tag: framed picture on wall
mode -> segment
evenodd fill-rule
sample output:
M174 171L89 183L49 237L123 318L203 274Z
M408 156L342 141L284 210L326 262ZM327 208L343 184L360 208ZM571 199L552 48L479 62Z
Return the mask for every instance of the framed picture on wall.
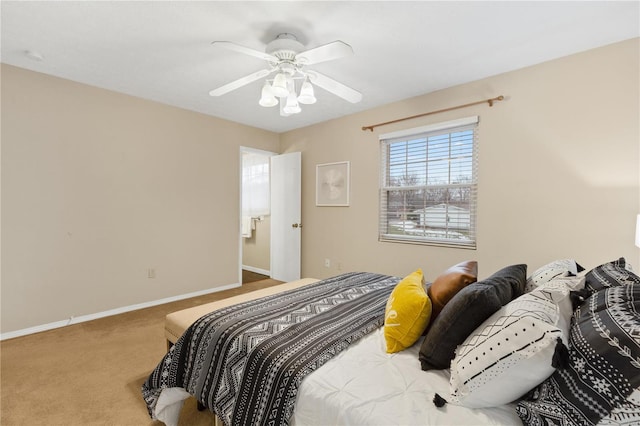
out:
M349 206L350 187L349 183L350 173L350 162L347 161L333 163L319 164L316 167L316 206Z

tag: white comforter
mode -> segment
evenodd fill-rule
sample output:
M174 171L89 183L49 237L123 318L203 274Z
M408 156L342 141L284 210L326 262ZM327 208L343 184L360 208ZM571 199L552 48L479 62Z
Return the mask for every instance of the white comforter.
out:
M386 354L383 329L380 328L331 360L304 379L300 387L294 413L291 424L297 426L362 425L522 425L513 405L487 409L470 409L450 404L438 409L432 402L435 392L447 399L449 386L449 370L423 372L417 357L422 339L409 349L395 354Z

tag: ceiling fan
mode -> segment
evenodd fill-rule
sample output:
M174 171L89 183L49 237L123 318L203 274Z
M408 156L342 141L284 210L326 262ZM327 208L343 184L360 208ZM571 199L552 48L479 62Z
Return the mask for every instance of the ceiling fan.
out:
M313 85L320 87L335 95L352 103L360 102L362 98L361 93L339 82L316 71L307 69L307 66L340 58L354 54L351 46L339 40L307 50L303 46L293 34L283 32L267 45L264 52L226 41L213 41L212 45L242 53L262 59L267 62L267 67L210 91L210 96L220 96L260 79L276 73L272 81L268 79L264 83L259 104L265 107L280 105L280 115L287 116L301 111L299 104L311 104L316 102ZM302 80L300 94L296 96L296 87L295 80Z

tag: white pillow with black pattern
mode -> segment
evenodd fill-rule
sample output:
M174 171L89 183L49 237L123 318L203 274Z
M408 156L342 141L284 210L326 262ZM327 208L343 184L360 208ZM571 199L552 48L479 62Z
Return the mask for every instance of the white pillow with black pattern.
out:
M557 276L551 280L556 283L561 283L565 285L572 291L578 291L584 289L586 280L586 274L584 271L582 272L579 271L577 275L568 274L568 275L563 274L562 276ZM543 284L543 286L547 283Z
M534 271L527 279L525 287L525 292L529 292L543 284L557 277L565 277L578 275L577 274L584 269L573 259L563 259L559 260L556 260L541 267Z
M519 401L516 409L524 425L545 425L558 424L579 426L588 425L640 425L640 376L639 372L640 344L637 333L640 328L640 277L627 270L624 257L597 267L586 274L586 288L593 293L574 312L569 337L569 362L566 368L559 370L541 384L529 397Z
M570 296L571 289L560 280L552 280L521 296L504 306L481 325L457 348L456 355L451 364L450 395L447 402L471 408L492 407L509 403L517 399L542 382L551 375L567 353L568 332L573 311Z

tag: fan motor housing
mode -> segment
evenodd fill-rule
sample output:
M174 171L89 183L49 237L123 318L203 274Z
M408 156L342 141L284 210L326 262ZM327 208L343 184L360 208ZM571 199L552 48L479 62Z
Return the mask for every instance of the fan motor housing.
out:
M281 60L290 61L294 61L296 54L302 51L304 47L297 39L294 35L287 33L279 34L278 37L267 45L265 51Z

